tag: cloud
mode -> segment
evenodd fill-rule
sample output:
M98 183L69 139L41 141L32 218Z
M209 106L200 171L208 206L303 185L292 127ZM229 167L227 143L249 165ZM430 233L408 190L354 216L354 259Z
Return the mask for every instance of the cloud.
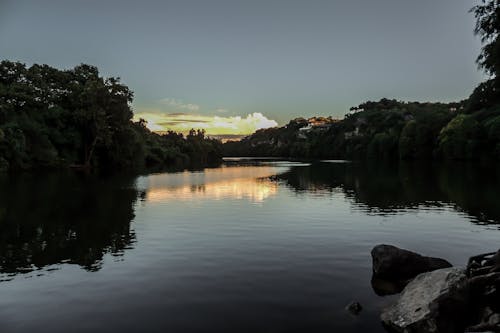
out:
M142 118L148 122L147 126L153 131L164 131L171 130L186 133L192 128L197 129L204 129L208 135L216 136L219 135L248 135L259 129L279 126L275 120L269 119L261 113L255 113L249 114L245 117L237 116L231 116L225 117L216 115L212 116L202 115L170 114L166 114L150 112L137 112L134 117L135 120Z
M188 113L170 113L167 115L174 116L181 116L188 115Z
M199 105L190 103L185 103L181 100L173 98L164 98L159 101L160 103L180 110L199 111L200 107Z

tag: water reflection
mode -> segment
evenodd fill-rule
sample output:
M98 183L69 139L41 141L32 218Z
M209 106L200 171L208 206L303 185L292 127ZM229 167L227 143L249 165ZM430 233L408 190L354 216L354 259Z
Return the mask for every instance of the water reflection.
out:
M75 175L25 175L14 177L3 176L0 181L0 273L24 273L62 262L76 264L90 271L99 270L104 253L110 253L119 257L135 240L134 231L129 227L134 214L133 205L137 197L137 193L130 180L100 179Z
M230 161L223 167L196 172L187 172L154 174L137 178L127 177L100 178L70 174L7 176L0 177L0 273L13 273L28 272L59 263L70 263L79 265L89 271L99 270L106 252L118 257L135 242L135 233L130 224L134 216L134 205L138 197L151 204L175 201L236 199L258 204L278 195L285 185L298 194L328 196L336 193L352 201L352 209L375 215L399 214L409 210L435 209L444 206L463 212L472 217L472 222L479 224L500 224L500 207L498 203L500 173L498 169L462 164L444 165L336 163L320 162L309 164L269 161Z
M498 170L466 166L374 165L333 161L308 163L239 160L228 163L224 167L194 172L165 173L136 177L117 176L109 178L87 177L75 175L12 176L0 178L0 280L5 277L12 280L0 283L0 327L2 332L64 332L71 326L75 331L124 332L134 331L183 332L384 332L379 322L379 311L388 299L375 296L370 283L372 273L370 251L375 243L390 243L428 255L446 258L455 265L464 264L470 254L486 252L497 246L500 230L469 223L498 223L500 214L498 206ZM359 301L364 309L359 317L351 317L344 309L353 300ZM395 286L372 280L377 293L388 294ZM52 274L44 273L55 268L60 269ZM42 269L29 274L19 273Z
M369 214L394 214L414 209L435 208L444 205L448 205L473 217L473 221L479 224L500 224L500 205L498 205L498 197L500 185L500 170L494 166L480 166L476 164L429 164L402 163L398 164L370 163L316 163L306 168L293 168L283 174L277 175L273 179L284 183L298 193L323 193L340 192L354 202L353 208L360 209Z
M216 169L208 169L203 172L186 172L171 174L159 174L140 178L138 182L140 188L144 188L146 194L144 199L152 203L169 201L170 200L191 200L194 195L208 199L219 200L230 198L239 200L243 199L253 202L261 202L270 197L276 195L278 188L278 184L270 181L268 178L287 169L283 167L276 167L263 165L258 167L244 166L223 167Z

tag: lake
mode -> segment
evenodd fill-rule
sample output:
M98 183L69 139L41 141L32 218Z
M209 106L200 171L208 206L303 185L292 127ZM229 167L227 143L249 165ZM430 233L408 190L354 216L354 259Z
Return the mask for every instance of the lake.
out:
M0 332L356 332L385 332L379 321L380 309L394 300L394 296L379 297L371 287L371 248L378 243L392 244L427 255L442 257L459 266L464 266L469 256L500 248L500 168L466 164L392 164L337 161L296 162L275 160L227 159L221 167L201 170L131 176L125 175L109 177L67 173L0 176ZM344 307L352 301L361 302L363 309L359 316L350 315Z

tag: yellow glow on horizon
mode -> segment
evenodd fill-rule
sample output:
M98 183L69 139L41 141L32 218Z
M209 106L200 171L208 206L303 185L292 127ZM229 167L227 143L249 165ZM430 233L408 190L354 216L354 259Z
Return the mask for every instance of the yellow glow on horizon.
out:
M255 113L249 114L245 117L237 116L229 116L225 117L219 116L213 116L186 114L179 113L169 114L154 112L139 112L134 115L134 121L138 121L141 118L147 121L147 126L150 130L158 132L171 130L178 132L186 133L191 129L204 129L207 135L248 135L253 133L258 129L274 127L278 126L277 122L268 118L261 113Z

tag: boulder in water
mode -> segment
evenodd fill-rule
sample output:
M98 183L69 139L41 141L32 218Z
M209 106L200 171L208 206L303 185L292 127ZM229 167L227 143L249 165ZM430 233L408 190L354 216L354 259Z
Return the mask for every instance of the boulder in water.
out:
M346 306L346 310L352 314L354 315L358 315L362 310L362 307L360 303L358 302L352 302Z
M372 260L373 274L374 278L378 278L391 281L396 281L409 280L421 273L433 271L438 269L447 268L453 266L447 261L440 258L428 257L403 249L390 245L381 244L374 247L371 252Z
M469 297L468 279L464 271L457 268L446 268L420 274L406 286L396 303L383 310L381 317L383 323L388 329L396 332L415 333L441 333L462 332L466 325Z

